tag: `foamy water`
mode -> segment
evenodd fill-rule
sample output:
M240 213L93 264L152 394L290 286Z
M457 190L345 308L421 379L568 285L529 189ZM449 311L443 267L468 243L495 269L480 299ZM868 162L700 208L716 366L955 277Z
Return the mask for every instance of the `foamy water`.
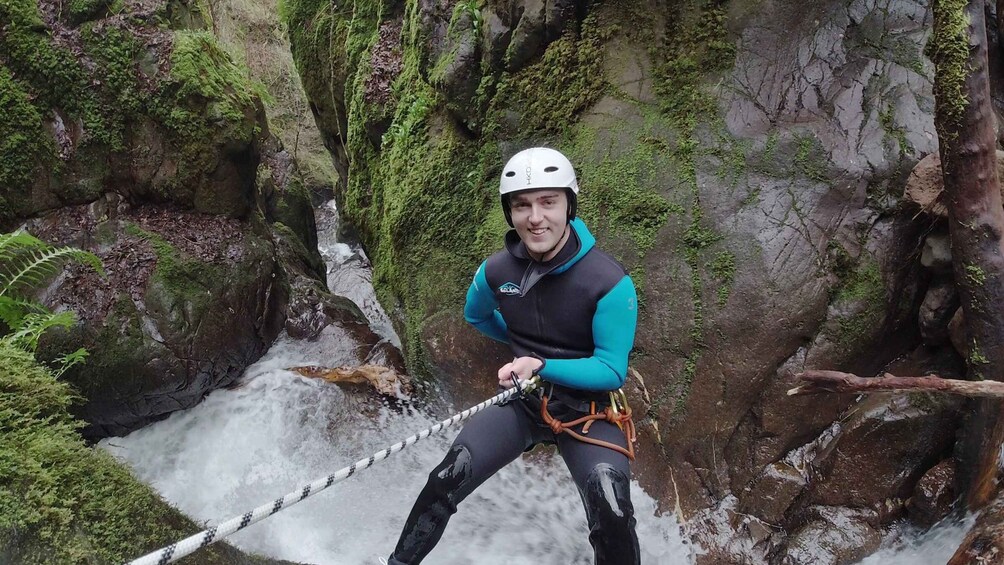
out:
M281 339L261 361L248 369L243 387L214 392L200 405L123 437L106 440L100 444L133 468L137 475L197 522L216 524L281 496L428 427L452 414L426 414L419 410L393 410L364 395L343 393L337 386L301 377L283 369L320 361L309 345ZM423 441L359 474L228 538L236 546L259 554L308 563L343 565L374 563L391 552L405 519L430 470L441 460L457 430ZM561 459L543 451L505 467L463 503L441 542L425 562L434 565L588 564L593 562L582 504ZM644 564L691 563L691 548L684 541L673 515L656 516L655 501L635 484L632 488Z
M962 542L966 534L977 518L971 514L961 521L953 520L946 520L925 531L909 527L900 532L895 532L890 535L879 551L859 562L859 565L943 565L948 562Z

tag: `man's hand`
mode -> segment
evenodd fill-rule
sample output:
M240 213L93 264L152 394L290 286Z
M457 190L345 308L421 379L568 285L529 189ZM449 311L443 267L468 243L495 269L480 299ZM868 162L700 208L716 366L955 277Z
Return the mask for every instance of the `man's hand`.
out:
M513 387L512 373L516 373L517 377L522 381L527 380L538 370L543 366L543 362L537 358L529 356L523 356L515 359L511 362L501 367L498 372L498 377L500 386L507 389Z

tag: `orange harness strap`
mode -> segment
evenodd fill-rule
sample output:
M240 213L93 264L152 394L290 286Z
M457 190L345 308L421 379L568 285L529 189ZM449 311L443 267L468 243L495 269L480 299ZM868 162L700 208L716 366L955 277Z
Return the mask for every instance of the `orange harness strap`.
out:
M636 435L630 407L625 406L624 411L617 413L609 406L601 413L596 413L595 402L591 402L591 413L570 422L562 422L551 416L547 409L548 395L543 395L540 412L543 420L555 434L567 433L573 438L583 442L614 450L625 455L631 460L635 460L634 447ZM618 426L625 434L627 441L628 449L615 444L601 440L585 437L592 423L597 420L605 420ZM575 432L572 428L584 423L581 434Z

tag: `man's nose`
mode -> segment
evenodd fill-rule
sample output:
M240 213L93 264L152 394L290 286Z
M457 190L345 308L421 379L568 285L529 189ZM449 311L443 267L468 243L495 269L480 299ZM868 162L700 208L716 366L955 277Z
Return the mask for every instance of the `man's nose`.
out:
M540 222L544 220L543 212L542 208L535 204L531 206L530 222L535 224Z

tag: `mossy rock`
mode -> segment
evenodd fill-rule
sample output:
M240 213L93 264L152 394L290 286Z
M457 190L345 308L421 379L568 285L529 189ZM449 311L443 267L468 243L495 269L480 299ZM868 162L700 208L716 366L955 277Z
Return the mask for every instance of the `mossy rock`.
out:
M86 347L91 353L87 363L70 369L65 378L78 387L86 400L77 413L89 423L84 432L89 438L124 434L178 410L192 406L212 390L231 383L269 347L283 326L288 292L272 240L233 219L167 210L143 210L130 216L99 222L89 231L105 234L105 243L94 248L111 274L107 280L86 272L79 273L72 284L63 283L53 290L54 307L71 308L81 313L81 322L71 330L48 336L42 352L47 358L68 347ZM68 219L56 214L37 224L44 236L48 226L68 223Z

